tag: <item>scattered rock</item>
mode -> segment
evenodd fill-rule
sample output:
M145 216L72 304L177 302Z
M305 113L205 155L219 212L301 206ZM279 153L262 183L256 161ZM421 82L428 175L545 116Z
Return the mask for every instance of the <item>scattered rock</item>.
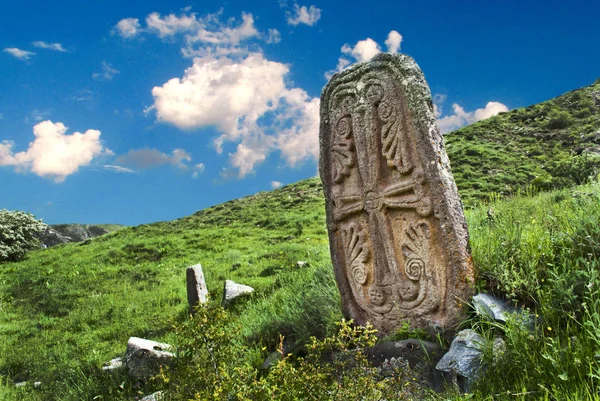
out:
M517 314L517 319L520 319L522 324L526 327L530 329L534 328L536 322L534 317L523 310L510 304L509 302L485 293L480 293L473 297L472 302L473 307L478 315L489 317L499 322L506 323L508 314Z
M236 299L244 295L250 294L255 291L252 287L245 285L236 283L230 280L226 280L225 282L223 295L222 306L226 307L230 304Z
M25 381L21 382L15 383L15 387L23 387L27 385L27 383L28 382Z
M138 401L159 401L163 399L163 392L159 391L152 394L148 395Z
M186 274L187 292L187 297L189 306L193 310L197 305L207 303L208 292L202 269L201 263L187 268Z
M377 367L386 361L392 358L401 358L407 361L412 368L420 362L427 361L436 361L440 359L442 352L441 347L437 344L431 342L414 339L408 339L406 340L380 343L366 350L365 353L373 365Z
M170 364L174 358L174 354L168 351L172 349L172 345L135 337L131 337L128 342L127 349L124 358L126 364L128 368L128 372L131 377L141 380L146 380L159 373L160 366Z
M106 364L102 368L103 371L107 371L111 372L122 369L126 366L122 357L118 357L118 358L113 359Z
M436 365L437 370L455 375L455 380L461 391L465 392L469 392L473 384L483 373L482 362L483 353L485 345L485 339L472 330L467 329L458 333L454 339L449 350ZM505 343L499 336L493 340L493 351L495 356L499 356L505 352Z
M304 261L298 261L296 262L296 266L297 268L301 268L308 267L309 266L308 262Z

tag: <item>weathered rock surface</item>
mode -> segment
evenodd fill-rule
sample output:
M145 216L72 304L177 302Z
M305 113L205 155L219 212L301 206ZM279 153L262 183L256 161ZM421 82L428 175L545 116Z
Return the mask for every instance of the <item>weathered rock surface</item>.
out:
M468 329L459 332L453 341L449 350L440 360L436 365L436 369L440 371L450 373L456 375L456 381L460 389L464 392L469 392L472 386L483 372L482 363L483 354L487 341L473 330ZM499 356L505 351L505 343L500 337L496 337L493 343L493 351L495 356Z
M46 248L69 242L80 242L106 234L110 231L97 225L71 224L59 224L57 225L49 225L45 231L41 233L39 237L42 248Z
M516 318L526 327L531 329L535 326L536 320L533 316L521 309L512 305L507 301L491 295L483 293L479 293L473 297L472 302L473 307L478 315L488 317L499 322L506 323L508 314L516 314Z
M206 303L208 299L208 292L201 265L199 264L187 268L186 275L188 305L193 309L197 305Z
M246 285L236 283L230 280L226 280L225 282L222 302L222 306L226 307L239 297L250 294L255 290L251 287Z
M173 353L168 351L172 349L172 345L135 337L131 337L128 342L127 348L124 359L128 369L128 374L132 377L139 380L146 380L159 373L160 367L171 363L174 357Z
M139 400L140 401L159 401L164 399L163 394L161 391L159 391L152 394L146 396Z
M336 279L341 295L344 314L363 325L370 321L382 334L392 333L406 320L413 326L435 331L449 331L463 318L464 306L473 293L474 272L468 246L468 236L466 223L441 136L435 122L430 92L420 69L410 57L402 55L379 54L367 63L360 64L334 76L324 89L321 97L320 172L324 187L330 248Z
M102 370L112 372L126 367L125 363L122 357L118 357L111 360L102 367Z

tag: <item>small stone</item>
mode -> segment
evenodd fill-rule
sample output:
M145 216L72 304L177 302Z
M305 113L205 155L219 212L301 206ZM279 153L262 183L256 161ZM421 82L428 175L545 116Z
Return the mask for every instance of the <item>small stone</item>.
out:
M163 393L160 391L159 391L152 394L148 395L138 401L159 401L163 399Z
M296 263L296 267L299 268L309 267L308 266L308 262L304 261L297 261Z
M222 306L226 307L230 304L236 299L242 296L250 294L255 291L252 287L245 285L236 283L230 280L226 280L225 282L223 295Z
M21 382L15 383L15 387L23 387L27 385L27 383L28 382L25 381Z
M188 304L192 310L200 304L203 304L207 302L208 292L201 265L199 264L187 268L186 274L187 292Z
M525 327L531 330L535 327L536 321L535 317L520 308L513 306L509 302L485 293L479 293L473 297L472 304L475 311L478 315L488 317L499 322L506 323L508 315L512 314L516 315L516 319Z
M278 362L283 359L282 355L279 351L275 351L271 353L270 353L264 361L261 367L263 370L267 370L277 365Z
M41 386L43 384L39 381L35 381L33 385L35 389L36 388L37 388Z
M122 357L118 357L111 360L106 364L102 368L103 371L107 371L112 372L123 368L126 366Z
M154 376L160 372L160 367L164 365L169 365L172 361L174 357L173 353L168 351L173 349L171 345L135 337L131 337L128 342L127 348L124 359L127 366L129 375L134 378L140 380L146 380Z

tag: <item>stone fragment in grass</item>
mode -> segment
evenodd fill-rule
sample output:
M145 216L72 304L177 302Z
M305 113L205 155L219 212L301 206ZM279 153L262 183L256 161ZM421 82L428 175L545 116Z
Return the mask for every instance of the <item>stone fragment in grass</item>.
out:
M230 280L226 280L225 282L222 302L222 306L226 307L232 303L236 299L242 296L250 294L255 291L252 287L245 285L236 283Z
M476 313L481 316L485 316L502 323L506 323L509 314L514 314L518 322L528 329L534 329L537 320L530 314L520 308L513 306L509 302L494 296L484 293L479 293L472 298L472 305Z
M188 304L192 310L200 304L206 303L208 299L208 292L201 264L197 264L187 268L186 274L187 294Z
M458 333L452 342L450 349L440 360L436 366L437 370L455 375L456 382L461 391L465 392L469 392L473 385L483 373L482 359L486 344L486 340L477 333L469 328ZM504 353L506 347L504 341L499 336L493 340L493 352L495 357Z
M163 393L160 391L153 393L144 397L145 398L140 399L140 401L158 401L163 400Z
M127 348L124 359L127 366L129 375L133 378L144 381L154 376L160 372L160 367L171 364L175 355L169 350L172 350L172 346L168 344L135 337L131 337L128 342Z
M111 360L102 367L103 372L104 371L113 372L117 370L119 370L125 367L126 366L122 357L118 357Z
M296 267L299 268L303 268L308 266L308 262L304 261L297 261L296 263Z

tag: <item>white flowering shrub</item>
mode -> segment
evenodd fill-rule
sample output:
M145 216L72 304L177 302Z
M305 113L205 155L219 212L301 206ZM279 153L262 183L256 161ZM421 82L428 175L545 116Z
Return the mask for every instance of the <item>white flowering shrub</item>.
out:
M40 220L36 220L35 216L25 212L19 211L9 211L4 209L0 211L0 262L9 261L17 261L23 258L27 251L38 246L39 241L37 236L48 226Z

